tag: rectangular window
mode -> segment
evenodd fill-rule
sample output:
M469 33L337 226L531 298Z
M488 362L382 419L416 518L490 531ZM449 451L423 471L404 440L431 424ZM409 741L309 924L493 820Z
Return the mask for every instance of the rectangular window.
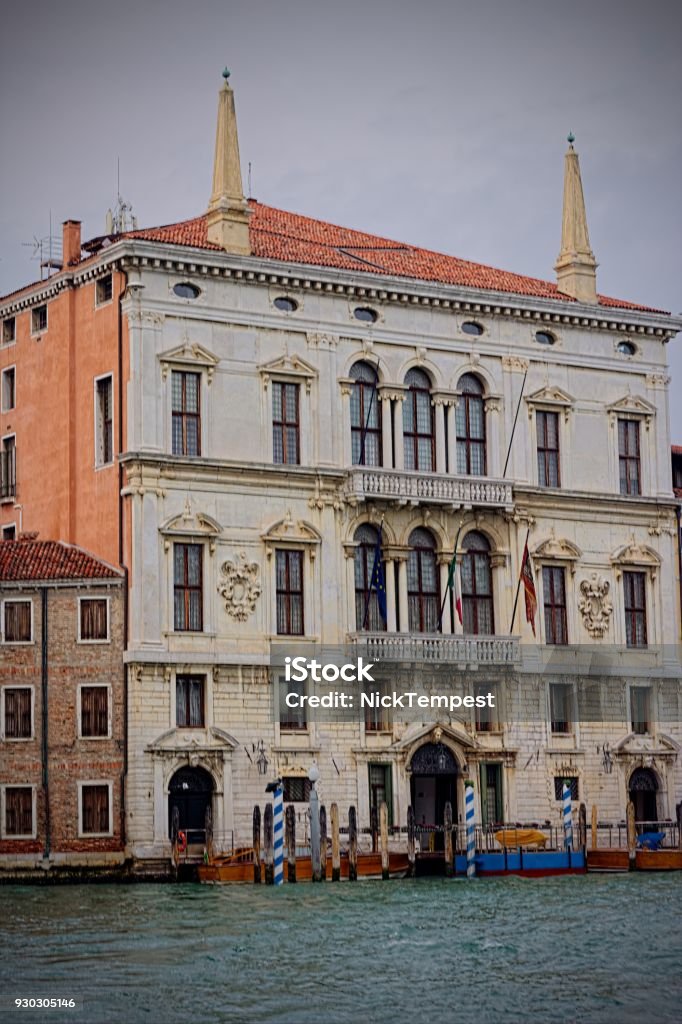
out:
M172 453L178 455L197 456L201 455L200 388L200 374L194 372L172 371Z
M539 487L560 487L559 441L559 415L555 412L537 411L536 416L538 476Z
M379 814L381 803L385 802L387 806L389 827L393 824L392 775L390 764L368 764L369 782L370 810L376 812L376 821L379 822Z
M568 643L567 632L567 619L565 581L565 570L561 567L543 567L543 589L545 632L545 643L555 645L564 645Z
M8 412L15 409L16 399L16 390L15 386L16 378L16 374L15 367L11 367L2 371L2 383L1 390L2 394L1 401L2 412Z
M105 641L109 640L108 615L108 602L106 598L81 598L80 602L79 640L88 642Z
M571 801L579 801L579 781L577 777L572 777L556 776L554 779L555 800L563 800L563 786L564 782L568 782L571 793Z
M303 552L294 550L276 550L276 587L277 633L281 635L304 635L303 598Z
M28 600L4 600L3 632L5 643L30 643L32 639L32 602Z
M651 687L643 686L633 686L630 690L631 724L632 732L639 735L647 735L651 730L651 696L652 692Z
M4 739L29 739L33 737L32 708L32 691L30 687L4 688Z
M391 728L388 709L383 707L373 707L365 706L365 728L366 732L376 732L389 731ZM369 692L372 696L378 693L380 697L388 694L388 687L386 683L379 682L374 684Z
M47 305L43 304L33 309L31 315L31 333L36 334L47 330L48 318Z
M477 732L497 732L500 728L500 721L498 703L498 688L496 683L482 683L475 686L475 696L485 698L486 702L485 707L476 707L476 723L475 727ZM493 696L494 707L490 707L487 702L487 696L490 692Z
M108 737L109 731L108 686L81 686L80 691L81 716L80 727L80 737Z
M113 461L113 380L111 376L96 380L95 412L95 438L96 452L95 461L97 466L109 464Z
M279 682L279 715L280 729L288 731L301 731L307 729L306 705L301 705L298 699L296 707L287 706L286 699L288 693L296 694L298 698L306 695L306 681L286 681L283 676Z
M573 699L572 688L569 684L550 684L550 697L551 731L555 734L569 734L572 730L572 703Z
M110 824L110 786L106 784L84 784L81 788L82 835L95 834L107 834L111 831Z
M303 776L286 776L282 778L283 790L283 801L286 803L307 803L310 797L311 783L307 777Z
M640 438L640 425L637 420L623 419L618 418L618 425L619 465L620 493L624 495L641 495Z
M203 573L202 569L203 549L201 545L179 543L174 545L174 630L179 631L193 631L198 632L203 630Z
M13 523L2 527L2 541L11 541L16 539L16 525L17 524Z
M626 630L626 642L628 647L647 647L646 592L646 576L644 572L626 571L623 574L623 581Z
M5 835L9 837L31 837L33 833L33 792L31 786L7 786L5 790Z
M280 464L300 464L299 385L291 383L273 382L273 462Z
M16 449L15 438L13 435L3 438L0 453L0 500L10 498L16 498Z
M16 338L16 320L14 316L4 318L2 325L2 343L7 344L15 342Z
M484 825L498 825L504 822L502 791L502 765L498 763L482 763L480 767L481 777L481 806Z
M96 284L96 305L102 305L111 301L113 293L113 285L112 274L108 274L98 280Z
M179 675L176 679L176 724L178 728L199 728L205 725L204 703L205 689L205 676Z

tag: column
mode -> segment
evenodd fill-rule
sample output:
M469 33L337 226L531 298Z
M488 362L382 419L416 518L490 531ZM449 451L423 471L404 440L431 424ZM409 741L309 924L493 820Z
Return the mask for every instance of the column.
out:
M409 632L409 612L408 597L407 574L407 556L405 555L399 559L398 564L399 568L398 581L398 592L400 615L400 632L405 633Z
M351 430L350 400L351 392L351 386L345 383L341 385L342 403L342 440L341 444L342 462L343 467L350 467L352 463Z
M441 606L445 599L442 618L441 630L444 635L453 633L452 625L451 606L449 595L446 597L450 559L448 555L441 555L440 570L440 594Z
M500 447L501 442L500 435L500 400L496 398L488 398L484 404L486 419L487 456L487 476L500 478L503 468ZM520 410L519 419L522 418ZM518 443L523 444L522 440Z
M382 457L383 467L388 469L393 468L393 442L392 419L392 402L389 396L382 395L380 400L382 404Z
M394 634L397 630L397 611L396 598L395 575L395 561L391 558L386 560L385 565L386 598L387 610L387 631Z
M448 472L451 474L457 474L457 448L456 425L456 411L457 401L456 399L444 407L444 412L446 419L446 423L448 458Z
M446 473L445 423L445 406L442 399L436 399L432 401L435 409L436 472L441 473Z
M394 433L395 455L395 468L398 470L403 470L405 466L404 459L403 414L403 410L402 403L405 397L402 394L395 396L396 399L394 407Z

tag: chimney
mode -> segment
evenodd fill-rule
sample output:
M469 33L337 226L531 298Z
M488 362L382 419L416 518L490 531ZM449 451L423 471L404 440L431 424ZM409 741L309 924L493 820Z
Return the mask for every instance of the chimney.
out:
M62 258L64 267L79 262L81 254L81 222L76 220L68 220L63 223L63 245Z

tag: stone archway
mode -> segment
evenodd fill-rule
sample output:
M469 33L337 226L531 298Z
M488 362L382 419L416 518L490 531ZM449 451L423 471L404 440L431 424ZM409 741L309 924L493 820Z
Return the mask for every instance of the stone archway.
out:
M418 827L443 826L445 803L450 802L452 809L453 821L457 822L457 778L459 771L457 759L450 748L440 741L424 743L413 754L409 765L410 775L411 801L415 817L415 822ZM434 837L436 850L443 847L443 832L437 832Z
M638 768L633 771L628 784L629 798L634 806L636 822L654 822L658 820L658 810L657 795L659 787L656 775L650 768Z

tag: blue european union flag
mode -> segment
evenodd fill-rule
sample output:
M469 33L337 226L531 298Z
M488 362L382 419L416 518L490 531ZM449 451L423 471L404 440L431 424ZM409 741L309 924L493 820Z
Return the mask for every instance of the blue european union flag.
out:
M387 620L386 591L385 578L382 557L382 531L380 527L375 550L373 567L370 582L370 594L373 588L377 592L378 609L385 624Z

